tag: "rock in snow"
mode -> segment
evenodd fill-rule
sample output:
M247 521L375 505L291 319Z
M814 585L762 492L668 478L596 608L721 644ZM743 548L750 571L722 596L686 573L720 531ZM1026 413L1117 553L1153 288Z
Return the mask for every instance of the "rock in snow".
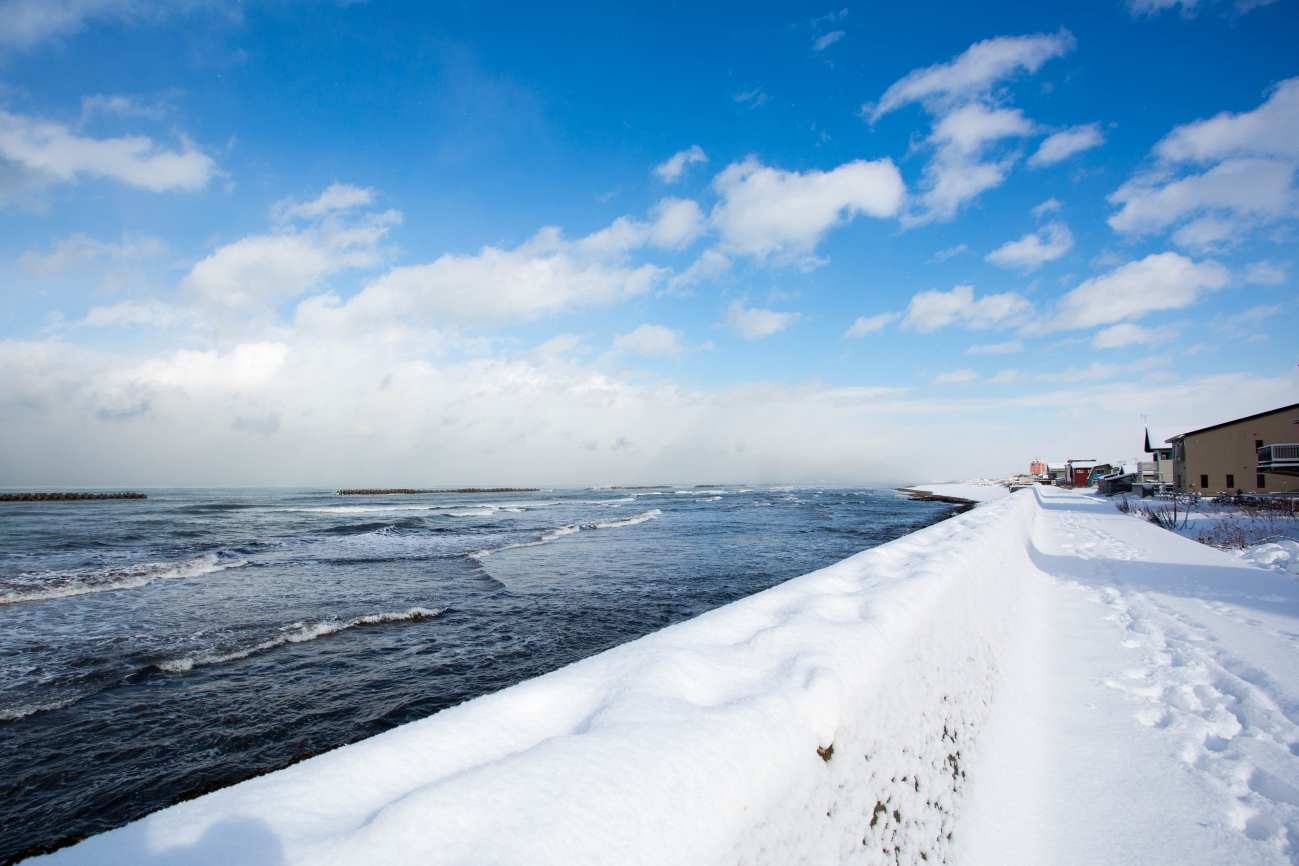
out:
M279 771L171 808L49 856L48 862L97 864L716 863L1290 863L1299 853L1299 694L1299 582L1115 512L1111 504L1048 487L1024 490L870 551L547 675Z

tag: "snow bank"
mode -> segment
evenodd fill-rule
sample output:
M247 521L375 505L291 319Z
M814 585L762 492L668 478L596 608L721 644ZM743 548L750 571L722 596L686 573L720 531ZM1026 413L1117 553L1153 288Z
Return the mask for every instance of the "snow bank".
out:
M996 692L1000 653L1020 614L1018 602L1031 567L1027 547L1036 501L1029 492L961 516L558 671L260 778L187 802L52 855L60 863L235 862L302 863L668 863L836 861L934 863L947 859L965 788L966 762Z

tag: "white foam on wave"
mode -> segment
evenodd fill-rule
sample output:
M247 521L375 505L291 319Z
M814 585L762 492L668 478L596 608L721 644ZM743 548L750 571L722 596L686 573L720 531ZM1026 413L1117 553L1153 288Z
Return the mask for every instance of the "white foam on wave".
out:
M324 620L312 623L298 622L282 627L280 634L253 646L218 654L204 654L156 663L155 667L170 673L183 673L199 666L221 663L240 659L284 645L305 642L356 627L361 626L432 619L444 612L445 608L435 609L414 607L402 612L367 615L348 620Z
M652 509L636 516L622 520L585 525L583 528L588 529L603 529L616 528L640 524L649 520L655 519L661 515L661 510L657 509Z
M609 529L635 525L658 517L662 512L658 509L653 509L623 520L577 525L572 524L559 527L550 531L533 541L506 544L496 548L479 550L466 554L470 558L476 560L507 550L544 545L563 537L584 530Z
M53 711L67 707L76 702L78 698L74 696L57 701L41 704L31 704L10 708L0 708L0 722L6 722L15 721L26 716L41 712Z
M150 583L155 580L196 577L246 565L246 560L241 559L221 561L215 553L207 553L189 560L164 563L142 563L96 571L23 573L6 580L7 585L0 589L0 604L45 600L99 592L136 588Z
M722 497L720 496L716 495L714 496L693 500L696 502L711 502L720 501Z

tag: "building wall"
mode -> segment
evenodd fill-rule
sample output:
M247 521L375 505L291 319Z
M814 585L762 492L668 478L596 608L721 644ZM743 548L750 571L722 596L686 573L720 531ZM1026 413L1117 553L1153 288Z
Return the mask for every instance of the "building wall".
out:
M1184 449L1181 455L1174 451L1174 472L1177 491L1216 494L1239 489L1248 493L1266 493L1299 490L1299 478L1266 474L1262 488L1257 483L1257 463L1256 442L1260 440L1265 445L1299 442L1299 426L1290 422L1299 417L1299 408L1286 408L1252 419L1228 424L1200 433L1188 434L1184 439ZM1207 487L1202 486L1202 478L1207 474L1209 483ZM1228 487L1227 477L1233 475L1234 486Z

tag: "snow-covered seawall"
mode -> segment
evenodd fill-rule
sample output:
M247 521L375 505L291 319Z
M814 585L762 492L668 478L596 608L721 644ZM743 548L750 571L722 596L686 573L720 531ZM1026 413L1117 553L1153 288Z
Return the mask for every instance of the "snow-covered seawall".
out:
M1269 863L1299 863L1299 583L1117 512L1110 503L1063 490L1027 489L870 551L582 662L258 779L179 805L50 856L54 862L92 864L737 863Z
M1026 491L558 671L276 773L187 802L54 855L69 862L421 863L440 862L563 863L677 863L835 861L930 863L945 860L961 805L968 758L997 689L1000 652L1017 620L1036 500Z

